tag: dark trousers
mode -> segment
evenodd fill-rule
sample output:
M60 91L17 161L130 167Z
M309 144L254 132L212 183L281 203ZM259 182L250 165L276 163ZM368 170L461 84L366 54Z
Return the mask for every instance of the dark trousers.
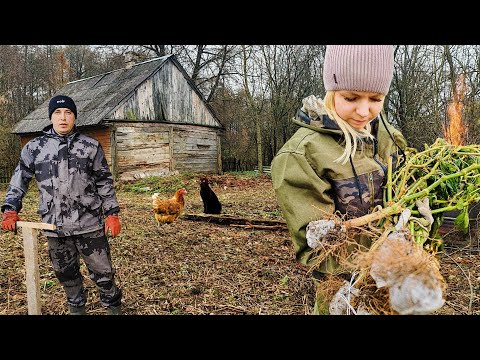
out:
M86 302L86 298L83 283L83 277L80 271L80 256L86 264L89 273L89 277L95 282L99 290L101 304L106 307L111 306L118 306L121 304L122 292L116 285L114 280L115 270L112 266L109 243L103 230L93 232L79 235L64 237L47 237L48 241L49 254L55 274L65 291L68 303L73 306L83 306Z

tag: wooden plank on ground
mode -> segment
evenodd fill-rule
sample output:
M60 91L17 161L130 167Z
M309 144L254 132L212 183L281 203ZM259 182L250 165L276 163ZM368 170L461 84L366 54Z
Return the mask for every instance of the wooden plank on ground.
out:
M287 230L287 227L285 221L276 220L258 219L251 219L236 217L228 215L221 214L217 215L213 214L192 214L184 213L181 218L186 220L197 221L201 221L215 223L225 225L229 225L239 227L260 229L271 230Z

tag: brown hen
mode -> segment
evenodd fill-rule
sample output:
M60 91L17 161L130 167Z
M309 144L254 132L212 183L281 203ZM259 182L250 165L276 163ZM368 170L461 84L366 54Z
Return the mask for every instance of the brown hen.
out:
M169 199L159 199L159 193L154 193L152 196L152 203L154 215L159 227L161 225L167 223L171 223L177 219L179 215L183 212L184 206L184 195L187 189L183 188L176 191L174 196Z

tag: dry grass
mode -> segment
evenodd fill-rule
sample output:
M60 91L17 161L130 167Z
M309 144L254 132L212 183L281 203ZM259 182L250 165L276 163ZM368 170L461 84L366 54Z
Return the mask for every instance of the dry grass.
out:
M306 269L295 262L288 231L271 231L240 228L179 219L158 229L151 208L151 191L139 192L126 191L127 187L119 183L117 194L122 210L121 214L122 230L119 236L110 240L113 263L117 270L116 280L124 292L124 308L126 314L302 314L309 313L313 304L313 285L306 275ZM222 202L224 213L248 218L281 219L269 177L231 176L212 177L212 187ZM0 274L0 314L27 314L27 309L22 240L21 234L14 235L10 232L2 232ZM65 314L66 308L63 291L53 273L48 256L45 237L40 236L39 250L42 308L43 314ZM186 177L182 185L187 187L185 211L189 213L201 213L203 208L196 179ZM82 263L82 273L86 276L85 285L88 290L87 311L91 314L103 314L96 288ZM21 214L22 220L40 221L36 213L37 199L36 189L32 188L27 194ZM1 189L0 198L4 197L5 189ZM176 184L166 184L164 188L173 187Z
M307 269L295 261L293 249L288 232L250 229L180 219L158 229L151 210L151 194L163 189L166 196L171 196L177 186L187 187L185 211L189 213L201 213L203 209L196 176L191 175L165 179L143 181L132 184L117 184L117 194L122 210L121 214L122 230L119 236L110 240L113 263L117 270L116 280L124 292L124 312L131 315L156 314L273 314L296 315L310 314L313 308L315 286L307 274ZM223 204L223 214L259 219L282 220L269 176L257 177L250 174L211 176L211 186ZM447 253L442 256L440 269L447 283L446 303L437 314L480 314L480 262L478 258L478 248L449 247L447 242ZM0 314L27 314L25 275L21 233L2 232L0 246ZM39 236L39 253L42 314L66 314L64 293L53 273L47 251L46 238ZM24 208L19 216L25 221L40 221L37 211L38 197L34 183L24 200ZM99 302L96 288L81 263L88 295L87 311L91 314L105 314ZM0 198L4 198L6 187L0 188Z

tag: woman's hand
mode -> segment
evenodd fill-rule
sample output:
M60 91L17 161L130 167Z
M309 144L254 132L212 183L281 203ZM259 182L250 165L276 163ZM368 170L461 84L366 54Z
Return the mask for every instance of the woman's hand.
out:
M306 231L306 237L308 246L314 249L316 248L326 241L338 237L339 233L345 233L346 229L344 225L339 225L333 220L322 219L320 220L311 221L307 226Z

